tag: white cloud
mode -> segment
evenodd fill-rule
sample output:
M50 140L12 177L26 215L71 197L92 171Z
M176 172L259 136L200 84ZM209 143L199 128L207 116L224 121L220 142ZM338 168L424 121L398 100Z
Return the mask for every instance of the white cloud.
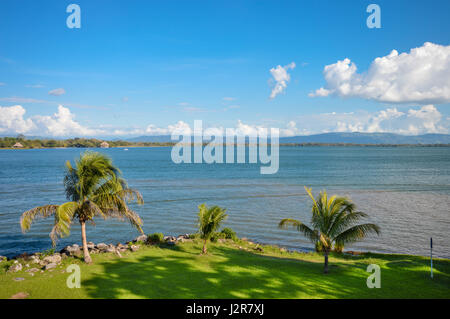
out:
M4 134L22 134L48 136L53 136L57 137L64 136L92 136L105 133L103 130L91 129L84 126L74 120L74 114L71 113L69 109L59 105L57 113L50 116L37 115L29 118L24 118L26 111L20 104L15 106L5 107L0 107L0 132Z
M271 92L270 97L272 99L273 99L279 94L284 92L290 79L290 75L287 71L290 69L294 69L296 65L293 61L292 63L289 64L283 67L279 65L275 68L270 69L270 72L275 82L275 84Z
M24 119L24 114L25 116L26 111L23 107L19 105L7 107L0 107L0 133L8 133L21 134L26 133L35 128L34 122L30 119Z
M347 58L334 64L325 66L324 75L327 85L310 94L311 97L320 96L336 95L342 97L358 97L382 102L427 104L434 103L450 103L450 47L426 42L423 46L411 49L409 53L398 53L395 49L387 56L375 58L367 72L357 73L357 66Z
M425 106L413 108L403 111L395 107L375 112L362 111L347 113L328 113L308 115L299 117L296 121L298 127L309 134L313 133L334 132L364 132L368 133L383 132L389 132L408 135L416 135L430 133L437 133L450 134L450 122L444 119L438 109L432 105L425 105Z
M237 100L235 98L231 97L223 97L222 99L225 101L232 101Z
M58 88L56 89L51 90L47 93L50 95L56 96L60 96L66 93L65 89L61 88Z
M97 134L105 133L101 130L91 129L83 126L74 120L74 114L68 109L59 104L58 108L58 112L50 116L37 116L33 117L33 120L39 128L39 132L45 132L46 135L57 136L92 136Z

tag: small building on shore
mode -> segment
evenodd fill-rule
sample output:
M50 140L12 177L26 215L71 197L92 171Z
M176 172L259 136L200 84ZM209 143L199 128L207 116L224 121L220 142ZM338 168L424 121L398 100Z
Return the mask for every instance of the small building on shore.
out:
M100 145L101 148L109 148L109 143L108 143L104 141L104 143L103 141Z
M23 148L23 145L20 143L18 142L14 144L13 147L14 148Z

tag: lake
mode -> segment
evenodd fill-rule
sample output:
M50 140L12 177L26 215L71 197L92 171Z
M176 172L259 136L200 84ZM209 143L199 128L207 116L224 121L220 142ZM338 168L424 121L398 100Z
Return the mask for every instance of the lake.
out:
M295 218L307 223L310 219L311 202L303 187L312 187L314 194L325 188L329 193L349 196L361 211L369 215L368 220L380 225L382 233L379 237L371 237L346 249L388 253L404 253L429 256L429 239L433 236L433 256L450 258L450 147L318 147L280 147L279 173L272 175L260 175L260 164L175 164L170 160L171 147L131 148L127 151L121 148L98 149L110 156L122 172L129 185L142 193L146 204L139 206L131 205L143 217L145 233L162 232L167 236L196 232L197 205L203 203L225 207L229 216L225 225L235 230L239 236L263 243L275 244L291 249L310 250L314 247L296 231L278 229L277 224L283 218ZM75 160L84 149L35 149L31 150L0 150L0 254L10 257L23 252L34 252L52 248L49 235L52 220L38 220L27 234L21 234L19 219L22 212L39 205L64 203L65 199L63 186L64 164L66 160ZM139 234L126 222L97 220L95 226L87 225L88 241L111 243L124 242L132 239ZM58 247L80 242L80 226L74 223L71 235L59 241Z

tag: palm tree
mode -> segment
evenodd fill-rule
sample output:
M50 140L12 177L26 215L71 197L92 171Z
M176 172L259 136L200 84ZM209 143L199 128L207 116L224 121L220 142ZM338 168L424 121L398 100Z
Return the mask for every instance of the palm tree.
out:
M380 234L380 228L375 224L370 223L355 225L361 218L367 216L365 213L356 211L356 206L348 199L344 197L333 196L328 198L326 191L320 192L316 199L313 196L310 188L304 187L313 202L311 222L312 229L300 221L292 219L284 219L279 222L279 228L286 228L290 226L295 228L314 243L318 247L323 251L325 260L324 263L324 273L328 273L328 254L333 249L333 243L338 250L343 248L345 244L352 243L362 239L370 233Z
M60 205L47 205L34 208L23 213L20 220L21 229L24 233L29 230L33 221L37 217L48 217L54 215L54 225L50 235L54 247L58 237L64 237L69 235L72 222L77 219L81 225L81 231L84 257L84 261L89 264L92 260L87 247L86 230L86 222L93 222L94 217L126 219L142 233L142 221L138 214L131 210L127 204L132 201L136 200L138 204L143 204L143 199L140 193L129 188L121 175L120 170L112 164L112 160L105 155L97 152L86 151L81 155L74 168L68 160L66 163L66 174L64 178L65 194L70 201Z
M207 254L207 242L218 228L219 228L221 223L227 218L226 209L222 209L222 208L218 206L214 206L209 209L204 203L198 206L199 210L198 217L198 223L200 236L204 241L202 252L203 254Z

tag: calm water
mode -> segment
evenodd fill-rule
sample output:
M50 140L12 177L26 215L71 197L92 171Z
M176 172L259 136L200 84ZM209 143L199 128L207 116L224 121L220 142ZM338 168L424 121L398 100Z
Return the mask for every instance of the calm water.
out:
M281 218L292 217L308 222L311 203L303 188L304 184L311 187L315 193L325 187L329 192L350 196L361 210L369 214L370 220L379 224L382 230L381 237L370 238L349 248L377 252L407 253L422 255L429 255L429 239L433 236L434 246L433 252L436 256L450 258L450 148L328 147L281 147L280 152L280 169L276 175L259 175L259 164L172 164L170 157L171 148L155 148L103 149L121 169L130 186L139 190L143 195L146 204L135 208L144 220L145 233L161 232L174 235L195 232L197 206L204 202L210 205L216 204L227 208L229 216L226 225L233 228L240 237L247 237L258 242L278 244L290 248L309 250L313 246L297 232L277 229L277 224ZM23 252L32 252L51 248L51 242L48 236L51 226L51 220L40 220L34 224L30 232L24 235L20 232L19 219L22 212L33 207L50 203L59 204L65 201L63 189L64 161L76 158L84 149L48 149L44 150L0 150L0 255L10 256ZM88 241L114 243L133 239L138 233L127 224L113 220L106 222L99 220L96 226L88 226ZM71 236L60 241L59 246L80 241L79 226L75 224Z

